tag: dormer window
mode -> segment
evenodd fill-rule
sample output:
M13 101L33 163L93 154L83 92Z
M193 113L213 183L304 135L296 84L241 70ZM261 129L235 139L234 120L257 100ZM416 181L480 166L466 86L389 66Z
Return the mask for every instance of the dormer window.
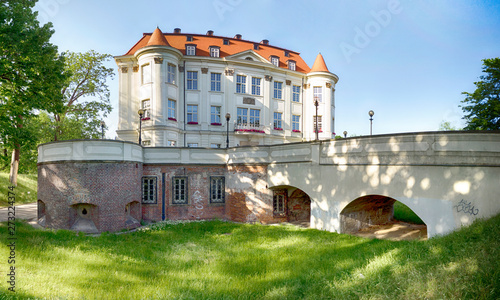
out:
M271 56L271 63L276 66L279 67L279 57L275 56Z
M190 55L192 56L196 55L196 45L186 45L186 55Z
M186 36L186 41L190 42L193 41L193 36L189 35Z
M254 45L254 50L259 50L259 45L260 44L256 43Z
M284 56L287 57L291 56L289 55L289 51L284 50L286 51L284 51Z
M288 63L288 69L294 71L296 71L296 62L292 60L289 60Z
M210 57L219 57L220 52L219 50L220 48L216 46L210 46Z
M225 45L229 45L229 39L223 39L223 44Z

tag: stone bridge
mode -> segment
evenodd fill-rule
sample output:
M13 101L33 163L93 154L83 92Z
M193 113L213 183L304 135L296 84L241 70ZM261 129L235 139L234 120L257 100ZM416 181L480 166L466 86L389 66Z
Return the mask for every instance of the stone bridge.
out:
M43 198L43 214L50 215L50 210L58 205L48 203L46 208L45 201L65 201L73 196L67 190L70 180L64 180L60 166L71 162L88 163L131 163L131 171L137 164L157 168L170 165L183 166L201 166L200 175L204 165L219 166L226 170L226 191L249 179L240 174L227 171L230 166L265 166L266 174L262 174L260 183L256 181L250 184L254 190L263 185L265 190L280 189L292 190L300 189L311 198L310 211L310 227L318 229L342 233L379 223L392 217L392 206L395 201L400 201L414 211L426 224L429 237L450 232L479 218L488 218L500 212L500 132L424 132L403 134L370 136L325 141L223 149L185 148L150 148L127 142L101 140L70 141L50 143L39 146L39 198ZM135 198L123 203L139 203L141 183L133 184L138 191L135 195L132 187L125 197ZM131 172L131 180L136 180L142 175ZM85 184L79 181L79 192ZM95 210L102 214L106 209ZM115 171L114 176L121 176Z

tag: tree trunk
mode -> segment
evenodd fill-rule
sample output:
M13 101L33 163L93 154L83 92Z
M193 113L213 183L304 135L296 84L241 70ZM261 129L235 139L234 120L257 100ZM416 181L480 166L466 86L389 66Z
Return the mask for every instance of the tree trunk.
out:
M13 151L12 154L11 164L11 168L9 178L10 183L15 186L17 186L17 179L19 163L20 152L19 145L16 145L16 147Z

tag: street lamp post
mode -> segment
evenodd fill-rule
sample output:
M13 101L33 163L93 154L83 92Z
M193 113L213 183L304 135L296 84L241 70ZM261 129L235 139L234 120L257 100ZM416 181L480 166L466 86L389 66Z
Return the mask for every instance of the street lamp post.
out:
M373 109L372 111L371 109L368 114L369 114L370 118L370 135L372 135L372 124L374 113Z
M347 131L344 131L345 132L343 132L345 139L347 135Z
M318 110L319 102L317 97L315 97L314 102L315 107L316 107L315 124L316 141L320 140L319 139L318 121Z
M104 139L104 130L105 122L101 120L100 124L101 126L101 139Z
M226 123L227 121L226 126L227 130L226 141L226 148L230 147L229 146L229 125L230 117L231 117L230 113L226 113L225 117L226 119Z
M139 109L138 112L140 118L139 119L139 145L142 145L142 119L145 112L145 110L143 109Z

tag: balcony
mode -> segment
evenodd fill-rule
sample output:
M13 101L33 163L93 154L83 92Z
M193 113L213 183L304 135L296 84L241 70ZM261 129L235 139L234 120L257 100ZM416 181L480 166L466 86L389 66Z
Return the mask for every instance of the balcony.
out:
M235 124L234 132L251 133L265 133L265 126L262 126L254 124Z

